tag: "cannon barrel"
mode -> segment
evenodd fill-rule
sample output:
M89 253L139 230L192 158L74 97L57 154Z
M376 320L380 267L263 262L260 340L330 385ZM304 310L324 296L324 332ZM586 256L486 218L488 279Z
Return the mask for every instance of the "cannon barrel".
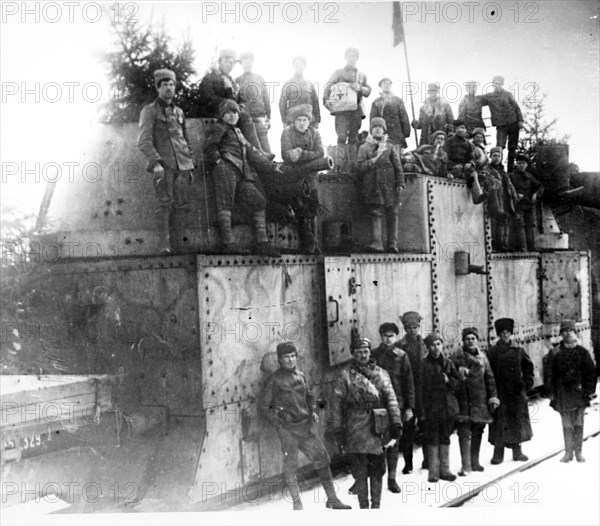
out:
M572 188L583 187L583 189L575 194L571 200L579 205L593 208L600 209L600 172L579 172L571 174L570 180Z

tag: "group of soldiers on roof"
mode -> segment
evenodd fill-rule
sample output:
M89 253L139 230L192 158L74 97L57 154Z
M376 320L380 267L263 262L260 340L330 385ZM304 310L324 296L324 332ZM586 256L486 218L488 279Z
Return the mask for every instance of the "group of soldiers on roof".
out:
M411 311L400 316L406 335L398 341L399 327L391 321L379 326L381 343L375 350L367 338L357 338L352 345L352 360L337 372L333 384L327 432L333 437L339 451L346 454L355 483L348 492L357 496L360 509L380 508L384 477L387 470L387 489L394 494L402 491L396 480L400 452L404 458L403 474L412 473L416 434L420 432L423 456L422 469L428 469L428 482L453 481L457 478L450 468L450 437L457 429L461 460L460 477L486 468L480 463L480 449L485 428L489 423L488 440L494 447L490 464L502 464L506 447L511 449L514 462L529 461L520 445L533 437L526 394L534 384L533 364L525 349L512 339L516 323L509 317L494 322L499 341L487 352L481 349L478 330L474 326L462 330L462 345L447 356L443 353L444 343L440 334L432 333L421 339L419 313ZM276 348L280 367L266 380L261 396L261 413L275 428L282 447L284 480L295 510L303 509L297 475L299 450L314 464L327 495L326 507L336 509L351 509L337 497L329 466L330 458L318 432L319 410L306 377L297 367L298 351L293 342L282 342ZM544 359L545 388L552 407L561 414L565 446L562 462L585 461L582 452L584 413L596 388L595 368L589 352L578 344L575 321L565 320L560 325L561 340Z
M303 253L319 254L315 219L319 210L317 175L319 171L330 169L340 171L349 165L349 173L358 176L371 224L371 240L365 251L398 253L398 216L401 194L406 187L405 173L421 173L444 178L466 180L475 205L487 200L492 219L493 246L496 251L535 251L535 205L544 187L527 169L529 159L524 155L516 155L519 132L523 125L521 109L511 94L502 88L504 80L498 76L493 78L494 92L476 95L477 82L468 83L468 91L459 108L459 118L455 119L450 105L441 98L439 84L429 84L427 98L420 110L418 119L410 123L404 102L391 92L392 80L386 77L379 82L381 93L371 106L368 137L360 144L359 133L365 116L364 101L372 93L366 75L356 68L360 52L354 47L345 51L346 65L333 73L323 91L323 105L334 115L337 138L335 161L326 157L318 127L320 120L319 100L313 83L304 77L306 57L293 58L294 76L284 84L279 104L284 130L281 137L282 163L276 163L269 142L271 107L265 80L253 71L254 54L245 52L238 58L245 72L234 81L231 73L237 59L235 51L221 50L217 66L201 80L200 91L205 117L218 119L211 129L204 153L215 187L218 225L222 253L244 253L234 241L231 214L238 209L251 215L255 233L257 254L275 257L281 256L268 242L266 231L267 210L275 222L297 222ZM186 187L193 179L194 163L182 110L174 104L176 80L173 71L162 69L154 72L157 99L141 111L139 146L148 159L147 171L153 173L158 201L159 237L162 252L172 253L169 235L169 223L172 209L186 204ZM481 108L488 105L497 134L496 146L488 153ZM414 151L406 151L411 126L421 132L420 146ZM508 173L503 167L502 156L508 140ZM387 237L383 230L383 216L387 223Z

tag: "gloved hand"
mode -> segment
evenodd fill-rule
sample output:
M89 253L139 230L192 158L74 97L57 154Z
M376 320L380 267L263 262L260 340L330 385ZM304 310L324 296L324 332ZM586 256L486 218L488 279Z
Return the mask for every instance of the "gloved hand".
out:
M289 157L292 162L296 162L299 160L302 153L302 149L298 147L288 151L287 153Z
M469 371L468 367L462 366L461 365L458 369L459 374L462 380L466 380L467 377L469 373Z
M398 423L391 425L391 437L394 439L399 440L401 436L402 432L402 424Z
M498 398L494 397L493 397L488 400L488 405L489 407L492 412L496 410L500 405L500 402Z

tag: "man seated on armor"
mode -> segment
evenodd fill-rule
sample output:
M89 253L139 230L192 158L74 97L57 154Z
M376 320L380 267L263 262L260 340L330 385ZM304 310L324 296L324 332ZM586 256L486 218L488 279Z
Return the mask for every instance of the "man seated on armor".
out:
M236 62L236 52L228 49L222 49L219 54L218 68L205 75L200 84L199 88L202 105L202 117L219 118L219 106L223 100L232 100L237 103L240 103L239 110L239 127L246 139L258 150L262 150L261 146L252 117L244 108L244 101L239 94L239 86L233 79L230 74ZM274 158L274 154L269 154L270 159Z
M377 117L371 120L371 135L360 148L358 155L358 171L363 177L362 185L364 202L370 209L372 240L370 245L365 248L370 252L383 252L382 229L383 210L385 209L388 235L386 251L390 253L398 253L397 243L398 231L398 214L400 195L405 188L404 174L399 156L396 149L387 141L386 130L386 124L383 118Z
M316 238L316 218L319 206L317 183L318 171L330 167L325 158L323 144L318 130L310 125L312 118L311 106L306 104L291 107L288 111L289 120L293 123L284 129L281 138L281 153L284 161L283 172L286 177L295 171L300 175L308 186L302 194L298 194L291 198L291 205L298 222L298 226L303 252L309 254L315 254L318 250Z
M261 192L257 187L258 177L257 170L271 173L279 169L277 165L248 142L236 125L238 121L240 109L233 100L225 99L219 105L219 121L214 124L205 148L206 161L212 165L212 175L215 187L218 226L221 238L222 252L239 254L245 252L236 246L232 229L231 215L234 208L240 206L247 211L252 213L253 223L257 241L256 254L280 258L280 254L269 244L266 229L266 201Z
M471 131L471 141L475 148L475 169L479 172L486 169L489 163L489 158L487 154L486 149L485 130L482 128L476 128Z
M486 199L487 195L481 189L477 172L474 167L476 158L476 148L467 138L467 131L465 122L461 120L455 120L454 123L455 134L445 142L444 147L448 156L448 168L451 174L456 178L467 180L467 184L471 191L473 204L480 204Z
M514 171L508 175L517 193L518 199L516 206L517 216L513 223L515 242L514 248L518 251L535 251L536 205L543 192L544 188L541 182L533 175L526 171L529 162L529 158L524 154L516 154L515 167Z

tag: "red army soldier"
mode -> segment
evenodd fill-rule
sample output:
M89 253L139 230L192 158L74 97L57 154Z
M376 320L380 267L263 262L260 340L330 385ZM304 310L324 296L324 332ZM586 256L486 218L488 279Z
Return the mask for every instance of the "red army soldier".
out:
M315 399L309 387L304 374L296 367L297 353L295 345L290 342L284 342L277 345L279 368L268 378L262 393L261 414L274 424L280 440L283 456L283 467L285 483L292 496L294 510L302 510L303 506L296 474L298 467L298 452L301 451L314 463L327 496L326 507L334 509L351 509L351 507L343 503L338 499L334 486L330 469L330 458L325 447L316 432L315 425L319 420Z

